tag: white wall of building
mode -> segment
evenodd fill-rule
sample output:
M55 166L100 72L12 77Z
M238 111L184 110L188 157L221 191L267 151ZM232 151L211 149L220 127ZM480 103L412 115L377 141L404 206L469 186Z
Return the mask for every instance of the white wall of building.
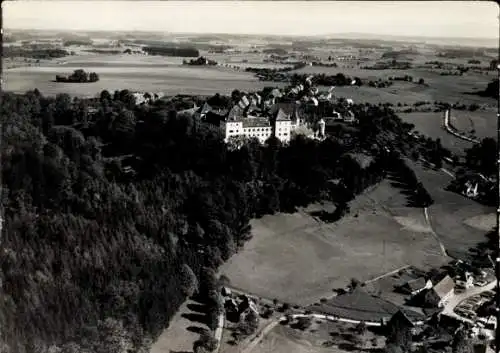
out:
M221 128L225 138L225 142L227 142L230 137L235 136L240 136L244 134L243 129L243 123L240 121L232 122L234 121L230 121L226 122L222 122L221 124Z
M231 137L240 136L244 136L248 138L257 138L263 144L272 134L272 126L255 126L243 127L243 121L227 121L221 123L221 129L226 143ZM290 140L292 125L290 120L276 121L276 136L282 143L288 143Z
M275 133L277 138L281 141L287 144L290 140L291 126L291 121L289 120L285 120L283 121L277 121L276 124L276 129Z
M272 133L272 128L271 126L268 126L264 127L249 127L243 128L243 135L249 138L256 137L262 143L266 141L271 135Z

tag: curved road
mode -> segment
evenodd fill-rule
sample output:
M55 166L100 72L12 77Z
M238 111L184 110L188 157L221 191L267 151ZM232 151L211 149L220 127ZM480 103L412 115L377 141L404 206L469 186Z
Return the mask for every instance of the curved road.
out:
M451 127L450 122L450 110L446 110L444 114L444 126L447 132L448 132L456 137L457 137L466 141L476 143L480 143L480 141L476 139L468 137L460 133L455 129Z
M496 280L495 280L482 287L473 287L460 294L455 295L446 302L443 310L441 313L458 319L466 322L473 323L470 319L460 316L454 312L455 307L465 300L471 297L492 289L495 288ZM262 339L266 335L282 321L286 320L286 316L282 316L275 319L267 325L249 341L248 345L241 350L240 353L250 353ZM336 321L352 323L358 323L361 321L340 318L340 317L325 315L323 314L313 313L308 315L304 314L291 314L292 318L309 317L316 319L321 319L331 321ZM364 322L368 326L381 326L380 322ZM423 322L416 322L417 326Z
M244 348L239 351L242 353L247 353L251 352L262 339L266 335L275 327L282 321L286 321L286 316L282 316L277 318L264 327L260 332L251 339L248 345ZM309 317L313 319L319 319L323 320L344 322L351 323L360 323L360 321L347 319L343 319L338 317L321 314L316 314L292 314L291 316L293 319L303 317ZM381 322L363 322L368 326L381 326Z

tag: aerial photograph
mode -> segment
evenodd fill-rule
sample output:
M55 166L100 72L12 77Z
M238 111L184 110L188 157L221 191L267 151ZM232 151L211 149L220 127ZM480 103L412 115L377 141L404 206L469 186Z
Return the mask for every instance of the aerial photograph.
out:
M499 5L483 1L20 1L2 2L1 126L0 353L499 353L499 187Z

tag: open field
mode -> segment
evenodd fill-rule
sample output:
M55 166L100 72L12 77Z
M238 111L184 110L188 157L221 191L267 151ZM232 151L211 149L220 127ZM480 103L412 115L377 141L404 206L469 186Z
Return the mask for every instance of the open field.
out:
M496 110L490 109L482 111L476 111L472 112L468 111L464 111L452 110L450 120L452 125L461 132L469 134L474 131L473 135L481 139L487 137L491 137L496 138L496 126L497 122L496 115Z
M415 130L428 137L435 139L441 139L441 144L452 152L460 155L464 153L464 149L472 147L473 143L463 140L452 135L445 130L443 126L443 118L444 112L414 112L410 113L398 113L398 116L404 121L415 125Z
M286 335L283 328L278 326L272 331L260 342L256 346L250 353L311 353L333 352L331 348L325 348L314 346L309 342L305 340L292 339Z
M323 303L318 304L308 307L311 311L320 312L326 315L331 315L347 319L359 321L380 323L383 319L389 320L398 310L403 309L398 305L374 295L368 294L363 287L354 289L352 292L336 296ZM423 320L423 314L409 310L405 310L409 318L414 321Z
M420 101L440 101L452 103L469 104L475 103L481 105L485 105L495 108L496 100L464 93L483 90L491 80L495 78L493 74L487 75L482 75L474 73L467 73L462 76L440 76L437 72L426 69L389 70L368 70L357 68L333 68L309 66L292 72L303 73L322 73L332 75L339 73L354 77L359 77L365 81L382 79L387 81L390 76L397 76L412 75L415 82L422 77L428 86L424 86L413 83L395 81L391 87L385 88L375 88L364 86L359 88L353 87L335 87L335 93L341 97L350 97L356 101L375 103L382 103L389 102L395 104L399 102L410 104Z
M121 55L101 57L94 55L83 57L73 57L64 64L58 65L54 63L46 65L16 68L4 71L4 90L22 93L37 87L44 95L54 95L60 93L82 96L95 96L103 90L112 91L126 89L136 91L145 91L162 92L168 95L185 94L193 94L208 95L217 93L228 94L236 88L244 91L260 89L271 84L259 81L252 74L219 67L190 67L168 63L172 58L162 61L157 58ZM81 68L89 72L96 72L100 77L99 82L81 84L52 82L57 74L69 74L73 71ZM280 86L273 82L272 86Z
M417 177L432 196L434 200L434 204L429 207L429 217L433 228L444 244L450 256L463 256L467 249L485 240L486 229L491 229L495 225L494 219L491 215L494 211L494 207L487 207L458 194L444 190L451 180L447 174L425 168L419 164L414 164Z
M414 311L422 315L423 313L421 308L406 306L406 301L409 295L395 291L395 288L403 285L409 281L419 278L424 274L419 271L412 271L412 268L408 268L376 280L365 285L362 289L371 294L379 296L380 298L390 302L409 311L409 310Z
M252 221L253 237L242 250L222 266L221 272L229 277L233 286L261 296L273 298L300 304L310 304L332 294L332 289L346 286L351 278L355 277L362 281L367 280L405 265L412 264L422 267L440 264L442 260L437 243L426 226L422 210L406 207L405 197L386 180L379 185L359 197L351 203L351 213L336 223L326 224L314 218L304 210L291 214L279 214Z

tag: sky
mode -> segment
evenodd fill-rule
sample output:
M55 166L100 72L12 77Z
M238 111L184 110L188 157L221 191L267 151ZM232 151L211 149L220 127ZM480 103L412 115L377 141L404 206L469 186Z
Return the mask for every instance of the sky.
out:
M323 35L343 33L364 33L388 35L439 37L498 38L499 30L499 6L494 2L476 1L298 1L88 1L19 0L2 2L4 29L54 29L63 30L158 31L176 33L223 33L246 34L306 35Z

